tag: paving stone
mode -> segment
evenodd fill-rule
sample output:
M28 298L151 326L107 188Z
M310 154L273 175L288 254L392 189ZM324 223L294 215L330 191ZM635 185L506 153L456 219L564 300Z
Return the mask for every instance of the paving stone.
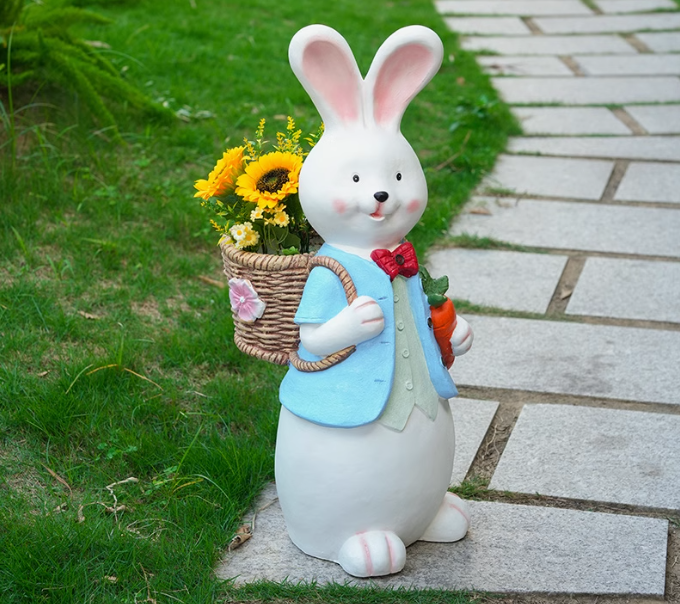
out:
M456 17L444 19L450 30L465 34L492 35L524 35L531 34L531 30L527 27L521 19L517 17L471 17L465 18Z
M584 105L591 104L661 102L680 101L680 79L673 77L629 77L556 78L551 77L539 78L534 77L514 78L492 78L494 85L509 104L555 103L570 105Z
M604 13L610 14L613 13L626 13L645 12L662 9L676 9L677 5L671 0L595 0L594 4Z
M450 230L453 235L465 233L482 237L488 237L514 244L541 248L592 251L673 257L680 258L680 212L672 209L556 201L547 201L511 198L478 197L472 203L485 206L491 215L464 213Z
M642 162L633 162L629 166L615 194L615 199L624 201L680 203L680 164Z
M456 360L451 372L457 385L497 388L544 393L553 393L641 402L680 405L680 332L556 321L535 320L467 315L475 335L472 351Z
M517 76L572 76L576 75L560 60L556 57L544 56L521 56L517 57L497 56L485 56L481 55L477 57L477 62L482 65L485 71L494 75Z
M630 15L600 15L584 17L539 17L534 19L535 24L546 34L582 34L605 33L624 33L648 30L666 30L680 27L680 13L666 13Z
M455 439L455 446L454 463L451 480L451 485L458 485L464 480L499 406L498 402L494 401L465 399L460 396L450 400L451 408L454 421Z
M587 259L584 267L566 310L567 314L596 316L680 323L680 262L655 262L628 259L592 257Z
M228 554L215 572L220 579L234 579L237 585L263 580L326 584L337 583L371 587L396 588L472 589L491 592L513 592L663 595L664 587L668 521L661 519L489 502L470 501L473 526L464 540L451 544L417 542L408 548L405 569L399 574L370 580L354 579L345 574L338 565L303 555L292 543L287 535L279 502L259 512L254 536L237 550Z
M435 2L436 10L442 14L504 15L532 16L539 15L592 15L593 11L578 0L516 0L509 2L505 0L440 0Z
M516 107L512 111L518 118L526 134L575 135L590 135L594 134L615 135L631 135L631 131L607 108L596 107Z
M635 36L654 52L669 52L680 51L680 32L671 32L667 33L640 33Z
M626 106L625 109L645 130L651 134L673 134L680 133L680 105L637 105L633 106ZM680 62L680 55L678 59Z
M632 136L623 138L595 137L516 137L510 140L508 148L512 152L559 156L591 157L675 161L680 161L680 136Z
M450 282L449 297L466 300L477 305L537 313L545 313L559 280L567 260L566 256L526 253L511 251L454 248L436 250L429 254L428 265L433 276L448 275Z
M482 186L513 191L517 193L555 197L565 197L592 200L599 200L606 186L614 165L612 161L523 156L501 155L497 161L494 171L486 178Z
M525 405L512 432L490 484L491 489L641 506L680 510L680 416L622 410L560 405Z
M641 75L645 76L662 75L680 75L680 56L676 54L640 54L631 56L595 55L588 55L580 56L576 55L572 57L586 75Z
M612 35L600 35L596 36L531 36L523 37L517 36L505 38L497 37L470 37L463 39L462 46L465 50L474 51L489 51L504 55L570 55L578 53L583 54L636 54L637 50L618 36Z

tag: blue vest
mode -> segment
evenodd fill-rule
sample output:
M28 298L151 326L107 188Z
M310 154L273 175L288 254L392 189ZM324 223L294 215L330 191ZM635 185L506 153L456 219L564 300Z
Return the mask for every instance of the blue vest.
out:
M374 422L381 414L388 400L394 377L395 357L395 329L393 291L389 276L373 262L324 244L318 254L328 256L339 261L352 277L359 295L371 296L380 306L384 314L385 328L379 335L358 345L355 352L347 359L328 369L311 373L300 372L291 365L280 386L280 403L294 414L305 419L325 426L350 428ZM348 304L339 278L329 269L317 267L310 272L295 318L296 323L324 323L338 314ZM427 364L430 378L438 394L447 399L456 396L457 390L446 368L441 361L441 353L427 321L430 315L429 306L418 275L407 280L409 300ZM302 359L312 361L321 358L310 353L300 344L299 355Z

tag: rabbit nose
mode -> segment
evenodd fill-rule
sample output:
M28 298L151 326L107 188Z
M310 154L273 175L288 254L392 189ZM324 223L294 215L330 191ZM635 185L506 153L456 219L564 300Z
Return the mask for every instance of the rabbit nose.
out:
M389 196L387 192L383 191L379 191L374 194L374 198L379 202L381 203L386 201L387 200Z

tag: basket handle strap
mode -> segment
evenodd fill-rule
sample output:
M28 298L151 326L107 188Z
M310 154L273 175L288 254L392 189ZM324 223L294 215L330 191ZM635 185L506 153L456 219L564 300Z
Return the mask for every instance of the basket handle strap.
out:
M291 351L289 357L291 365L301 372L314 372L326 369L346 359L356 350L356 346L350 346L316 361L306 361L300 358L297 351ZM320 266L328 269L334 272L339 278L345 291L348 306L357 298L357 291L351 277L345 268L336 260L327 256L313 256L310 260L310 270L316 266Z

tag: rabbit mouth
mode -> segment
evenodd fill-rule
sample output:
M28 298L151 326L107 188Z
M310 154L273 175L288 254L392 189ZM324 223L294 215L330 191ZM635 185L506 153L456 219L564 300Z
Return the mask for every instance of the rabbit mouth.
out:
M375 212L374 212L369 215L372 219L377 221L381 221L385 219L385 215L382 212L382 204L378 204L376 209Z

